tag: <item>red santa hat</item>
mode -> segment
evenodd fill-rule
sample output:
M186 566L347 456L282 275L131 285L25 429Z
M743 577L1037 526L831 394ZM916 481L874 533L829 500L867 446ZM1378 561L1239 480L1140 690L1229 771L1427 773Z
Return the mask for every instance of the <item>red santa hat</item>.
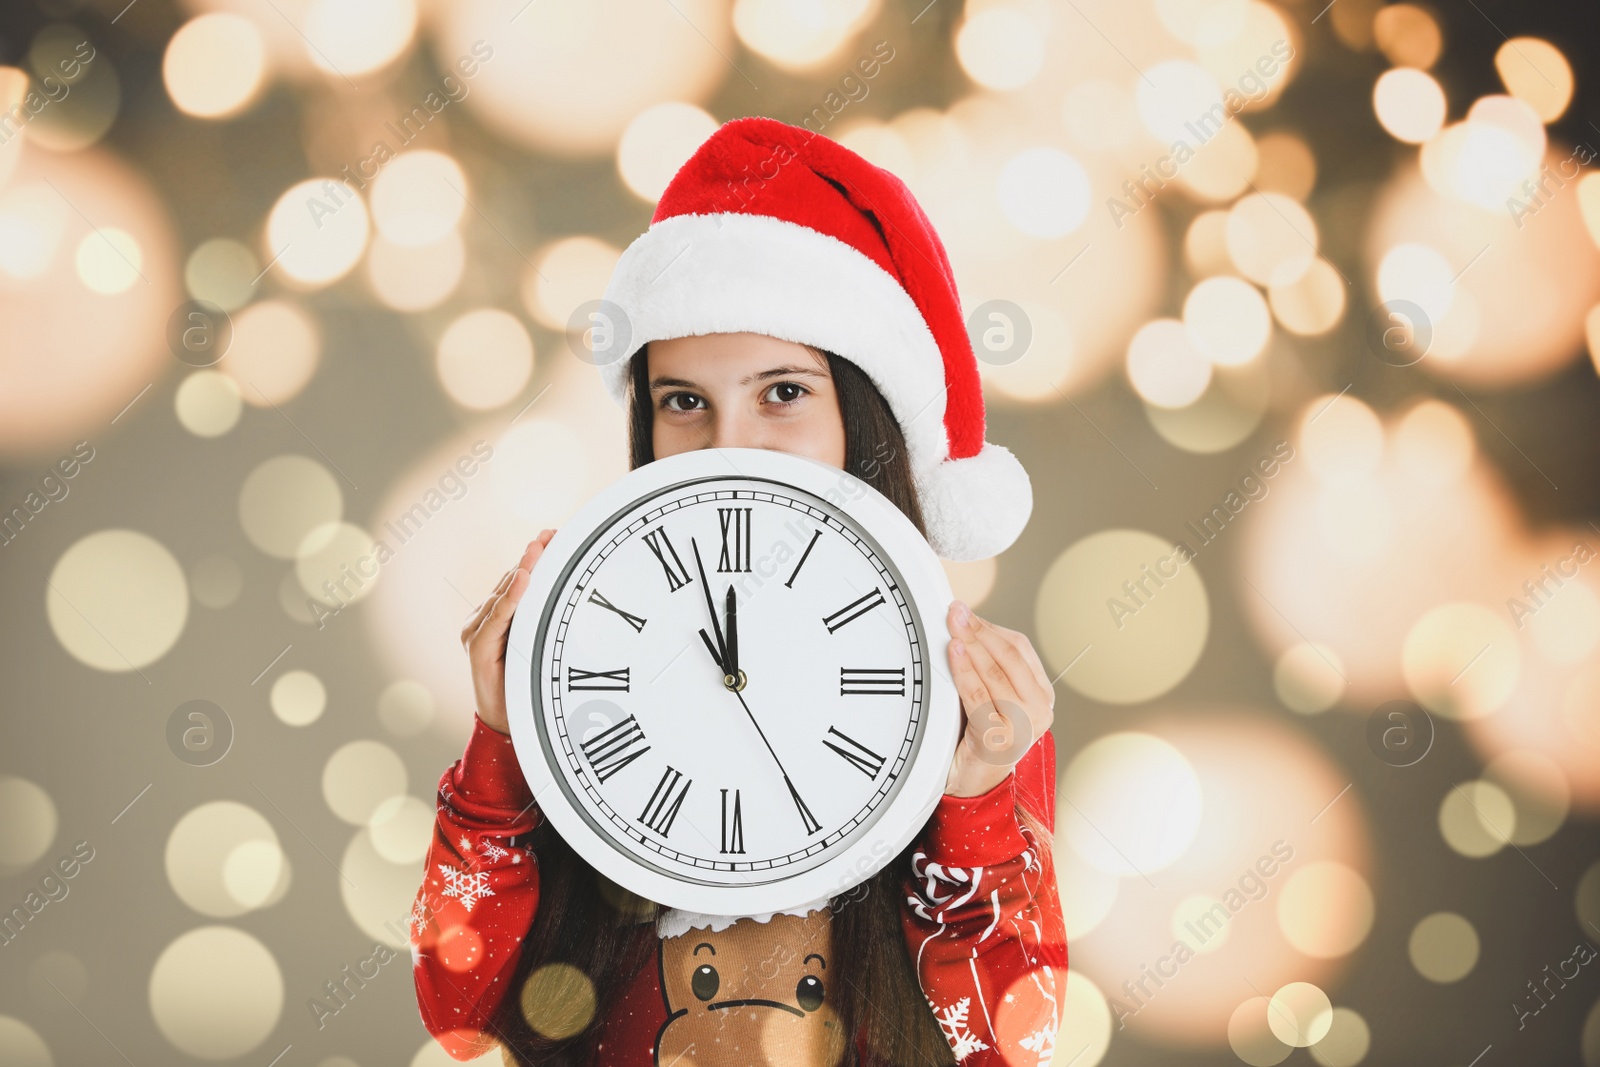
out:
M941 557L959 562L996 556L1018 537L1032 510L1028 475L1009 450L985 441L984 407L978 371L948 257L932 225L903 181L828 138L769 118L749 117L726 122L699 147L662 194L650 226L621 256L604 297L626 315L629 356L650 341L714 333L753 332L816 347L852 361L875 383L901 426L931 545ZM628 359L618 358L600 367L607 387L619 403L626 403Z

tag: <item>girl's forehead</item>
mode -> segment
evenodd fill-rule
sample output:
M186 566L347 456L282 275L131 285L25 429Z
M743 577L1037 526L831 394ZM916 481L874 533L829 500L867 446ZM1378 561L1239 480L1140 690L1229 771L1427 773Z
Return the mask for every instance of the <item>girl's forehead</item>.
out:
M710 334L651 342L647 351L649 376L653 380L665 377L706 383L715 382L738 383L771 376L775 373L798 373L828 376L827 360L817 350L804 345L760 334Z

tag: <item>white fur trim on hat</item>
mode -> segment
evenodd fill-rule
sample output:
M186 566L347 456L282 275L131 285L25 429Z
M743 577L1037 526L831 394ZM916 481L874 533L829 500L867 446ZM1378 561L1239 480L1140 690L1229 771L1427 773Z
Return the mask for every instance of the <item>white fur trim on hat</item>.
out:
M822 899L787 910L747 916L729 915L712 915L664 908L658 916L656 926L658 937L665 939L681 935L693 929L706 929L714 933L726 929L742 919L748 918L760 923L768 923L777 915L791 915L803 917L828 907L830 898Z
M988 558L1008 548L1026 523L1033 507L1028 475L1008 450L987 442L978 456L952 461L944 422L946 386L943 358L931 331L912 298L894 277L864 254L839 239L769 215L729 214L671 216L654 224L623 251L604 296L627 316L629 356L650 341L718 333L750 332L817 347L850 360L873 380L902 430L932 548L952 562ZM627 403L628 360L621 358L599 367L608 391L619 404Z
M937 343L913 300L896 279L865 255L835 237L767 215L729 214L672 216L654 224L622 253L604 297L622 309L628 318L630 354L649 341L717 333L751 332L820 348L850 360L868 375L887 401L903 432L914 473L928 470L947 457L944 364ZM608 390L619 403L626 403L627 360L619 359L600 368Z
M1031 482L1023 466L1007 448L987 442L977 456L945 461L918 480L918 494L931 545L941 558L958 562L990 558L1005 549L1020 535L1032 511Z

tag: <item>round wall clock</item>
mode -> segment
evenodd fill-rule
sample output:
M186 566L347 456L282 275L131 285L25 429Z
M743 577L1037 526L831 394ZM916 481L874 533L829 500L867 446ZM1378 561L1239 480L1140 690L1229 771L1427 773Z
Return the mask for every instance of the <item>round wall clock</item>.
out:
M741 915L782 911L844 892L879 870L920 832L942 793L960 731L960 701L948 676L945 613L953 595L937 557L912 524L887 498L842 470L811 460L768 450L710 448L648 463L602 491L559 529L537 563L510 630L505 684L512 737L521 767L543 813L577 853L612 881L662 905L708 914Z

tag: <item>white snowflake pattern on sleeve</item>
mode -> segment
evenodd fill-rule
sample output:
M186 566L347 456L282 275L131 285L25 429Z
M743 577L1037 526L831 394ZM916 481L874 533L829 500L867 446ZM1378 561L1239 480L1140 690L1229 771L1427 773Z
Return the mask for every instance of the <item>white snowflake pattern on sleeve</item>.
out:
M953 1004L941 1010L930 997L928 1001L958 1061L976 1052L988 1049L989 1045L971 1031L968 1026L971 997L962 997Z
M466 910L471 912L476 902L482 898L496 895L488 884L489 872L474 872L452 868L444 864L437 864L438 868L445 880L446 886L442 892L443 896L459 899Z

